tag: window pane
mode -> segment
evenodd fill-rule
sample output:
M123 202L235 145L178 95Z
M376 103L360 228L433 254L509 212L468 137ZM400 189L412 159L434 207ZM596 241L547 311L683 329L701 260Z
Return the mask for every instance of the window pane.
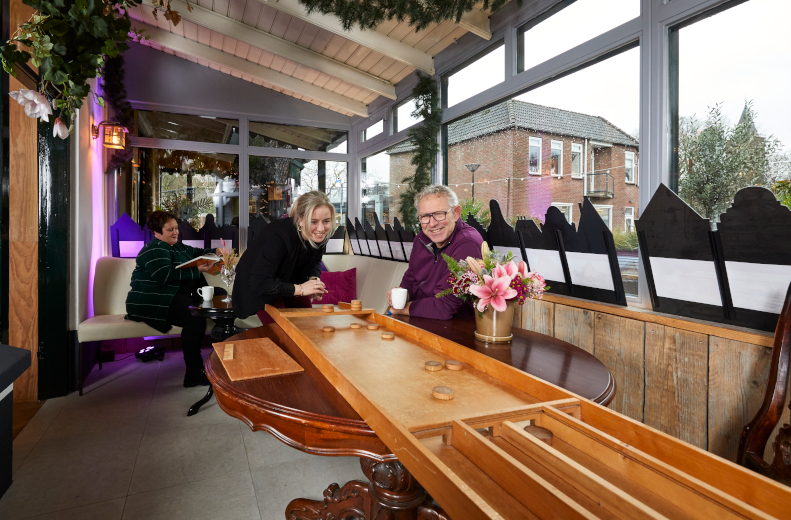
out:
M146 149L142 148L137 150L140 165L133 181L139 188L141 214L138 222L144 222L147 215L158 208L172 212L180 219L187 220L196 230L202 228L208 214L213 215L217 226L232 224L238 226L239 204L238 181L238 156L234 154L217 154L161 149Z
M606 225L611 228L611 208L605 207L597 207L596 209L599 214Z
M235 119L226 119L206 116L188 115L154 111L134 110L136 131L132 132L139 137L190 141L221 144L239 144L239 137L238 133L239 121Z
M561 210L565 217L568 222L571 223L573 222L573 206L570 204L565 204L553 203L552 205L556 207Z
M634 154L628 151L625 155L625 182L634 182Z
M263 147L293 149L339 153L347 153L347 132L343 130L286 125L272 123L249 121L249 145Z
M412 113L416 108L416 104L414 98L398 106L396 110L396 115L393 132L395 133L402 130L406 129L423 120L421 117L417 118L413 117Z
M537 24L530 22L520 30L524 52L524 57L521 70L526 70L585 42L618 26L640 15L640 0L576 0Z
M250 219L263 215L269 219L278 218L287 213L293 202L300 194L314 190L318 190L327 193L336 210L336 225L344 225L347 210L348 190L347 163L322 160L295 159L261 156L250 156L249 165L250 174L249 205Z
M566 204L576 209L587 193L593 204L613 207L606 215L611 229L623 231L625 227L624 207L635 207L635 219L639 213L638 185L625 183L627 152L633 154L635 166L639 160L639 144L636 136L639 122L639 48L635 47L507 101L448 124L447 181L462 200L472 196L487 209L490 200L497 199L507 219L512 222L519 216L543 220L551 203ZM622 270L627 294L635 295L637 290L637 271L635 263L633 271ZM636 254L636 241L630 238L616 243L619 257ZM481 164L478 169L473 178L466 164ZM579 225L579 211L573 210L570 214L574 223ZM565 175L551 178L553 170Z
M791 3L781 0L750 0L671 32L671 77L677 77L677 85L671 84L670 94L672 114L671 146L677 153L672 157L670 169L670 186L702 216L716 223L727 208L738 190L749 185L763 185L771 188L776 181L788 179L791 171L791 110L786 87L791 81L791 33L786 24L791 12Z
M453 106L479 93L504 81L505 53L504 44L446 78L447 86L447 107Z
M382 133L384 129L383 119L378 121L364 130L362 132L361 140L364 142Z

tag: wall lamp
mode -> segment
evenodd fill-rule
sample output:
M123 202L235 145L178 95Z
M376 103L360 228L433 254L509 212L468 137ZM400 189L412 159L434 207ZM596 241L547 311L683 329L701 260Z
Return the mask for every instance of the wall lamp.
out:
M96 140L99 136L101 128L104 126L103 146L107 148L116 149L125 149L125 134L129 131L118 122L103 121L98 125L92 125L92 137Z

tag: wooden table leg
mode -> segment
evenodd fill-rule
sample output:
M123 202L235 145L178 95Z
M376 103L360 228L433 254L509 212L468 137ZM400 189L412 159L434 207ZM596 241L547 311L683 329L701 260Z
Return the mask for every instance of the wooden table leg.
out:
M332 483L324 493L324 501L301 499L294 500L286 507L286 520L316 520L328 518L343 518L352 517L361 520L416 520L418 516L418 507L426 502L427 493L415 480L406 468L398 461L378 462L365 458L361 458L361 468L370 482L352 481L347 483L342 487ZM428 516L424 518L444 518Z

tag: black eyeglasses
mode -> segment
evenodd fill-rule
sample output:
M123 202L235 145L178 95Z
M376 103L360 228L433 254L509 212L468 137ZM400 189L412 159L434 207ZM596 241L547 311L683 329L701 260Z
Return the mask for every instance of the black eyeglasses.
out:
M440 211L432 213L421 215L418 217L421 224L428 225L433 217L436 222L440 222L445 221L447 217L447 213L453 210L453 208L446 211Z

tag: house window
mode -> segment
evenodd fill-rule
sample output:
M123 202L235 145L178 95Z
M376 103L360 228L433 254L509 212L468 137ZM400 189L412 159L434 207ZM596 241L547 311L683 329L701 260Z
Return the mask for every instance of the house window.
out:
M613 205L594 205L594 207L599 214L606 225L612 230L612 211Z
M566 219L571 224L573 220L573 204L569 203L556 203L554 201L551 205L558 208L564 215Z
M634 152L625 152L625 182L634 184L635 180L635 161Z
M529 137L529 157L528 172L532 175L541 175L541 152L542 142L541 138Z
M558 177L562 177L563 170L562 167L563 141L559 141L551 140L551 158L550 175L554 175Z
M574 178L582 178L582 159L583 149L582 144L574 143L571 146L571 176Z
M625 207L625 230L629 232L634 232L634 207Z
M378 121L361 132L361 141L364 142L382 133L384 129L383 119Z

